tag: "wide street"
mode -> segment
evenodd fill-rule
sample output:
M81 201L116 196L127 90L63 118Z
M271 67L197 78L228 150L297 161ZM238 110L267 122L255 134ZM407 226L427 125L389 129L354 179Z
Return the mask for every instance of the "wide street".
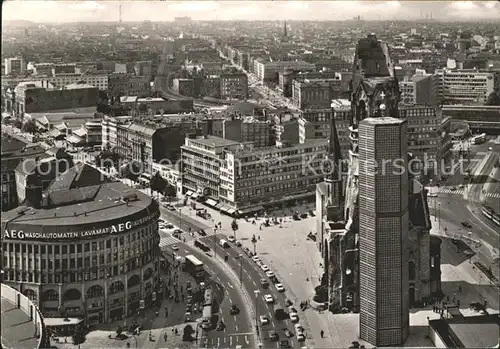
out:
M481 213L481 207L485 198L491 207L500 213L500 193L498 184L490 185L483 185L493 179L488 179L494 168L494 164L498 161L500 152L500 145L492 142L487 142L481 145L471 146L471 153L462 168L466 170L470 169L473 180L471 185L460 170L450 176L440 188L434 187L429 188L431 193L437 193L438 197L429 197L429 206L432 214L436 216L433 222L442 231L446 231L447 235L452 236L456 234L468 236L483 243L478 256L481 262L488 267L492 264L492 259L498 256L499 228ZM464 227L461 222L467 222L471 224L471 228ZM458 188L462 184L464 188Z
M253 343L252 320L245 308L249 306L244 300L237 288L237 284L230 274L228 274L214 258L193 247L191 242L187 244L179 243L179 250L174 252L178 256L184 257L187 255L193 255L204 263L204 268L208 272L207 285L215 289L215 295L219 304L217 312L213 314L213 319L214 328L207 332L203 331L199 341L200 347L234 347L238 345L244 347L253 348ZM222 320L226 327L221 331L216 331L215 326L218 320ZM240 313L236 315L230 315L230 309L232 305L236 305L240 309ZM162 249L168 253L173 253L172 246L168 246Z

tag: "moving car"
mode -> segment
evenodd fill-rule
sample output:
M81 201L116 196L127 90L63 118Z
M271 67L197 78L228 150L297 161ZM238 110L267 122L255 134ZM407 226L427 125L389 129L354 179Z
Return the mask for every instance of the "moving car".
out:
M266 302L267 303L269 304L274 303L274 299L272 295L268 294L264 295L264 298Z
M269 324L269 320L266 315L260 315L259 320L260 318L260 322L262 325L266 325Z
M182 230L181 230L178 228L174 230L173 233L176 234L182 234Z
M240 310L237 305L233 304L230 309L230 314L232 315L236 315L240 313Z
M228 236L227 240L232 243L236 241L237 240L233 237L235 236Z
M465 185L464 184L460 184L458 188L461 189L465 188Z
M279 283L275 285L277 291L281 293L284 292L285 292L285 290L284 286L280 283Z
M173 229L174 227L174 225L170 223L166 223L165 226L167 229Z
M260 281L261 287L265 289L269 287L269 282L265 279L261 279Z
M468 222L464 221L460 223L462 224L461 225L465 227L470 229L471 227L472 229L472 225Z
M206 236L207 235L205 231L203 229L199 229L201 230L198 230L198 234L201 236Z
M216 331L220 331L223 330L224 326L224 323L220 320L219 320L216 327Z
M171 245L173 246L171 247L173 251L178 251L179 249L178 245L174 244L175 245Z

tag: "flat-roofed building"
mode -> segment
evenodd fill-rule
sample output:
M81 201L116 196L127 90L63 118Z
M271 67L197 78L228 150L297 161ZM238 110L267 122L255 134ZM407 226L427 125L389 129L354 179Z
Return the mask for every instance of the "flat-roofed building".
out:
M254 61L254 71L260 81L278 81L278 73L285 70L287 68L292 70L303 71L314 71L316 65L302 61L276 61L270 62L262 59L258 59Z
M495 87L498 83L499 75L494 72L475 70L477 69L465 69L455 70L443 69L436 72L439 82L438 97L445 104L484 104L489 96L494 90Z
M275 146L257 149L251 144L241 146L225 151L220 170L219 201L234 212L239 211L240 214L244 215L253 211L259 211L282 203L312 200L315 195L316 184L322 181L324 175L321 167L327 151L327 139L316 139L300 144Z
M331 101L333 99L341 98L342 94L342 82L339 74L339 78L329 79L314 79L294 80L292 86L292 101L295 106L300 109L330 107Z

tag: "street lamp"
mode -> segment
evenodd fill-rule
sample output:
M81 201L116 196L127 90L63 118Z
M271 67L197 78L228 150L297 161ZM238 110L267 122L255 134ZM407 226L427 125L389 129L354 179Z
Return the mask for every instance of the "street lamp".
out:
M438 215L438 229L440 232L440 203L438 203L438 213L437 211Z
M213 236L214 250L214 258L216 258L217 242L216 236L217 230L217 228L214 228Z
M182 207L183 206L179 207L179 214L180 226L179 228L182 232Z

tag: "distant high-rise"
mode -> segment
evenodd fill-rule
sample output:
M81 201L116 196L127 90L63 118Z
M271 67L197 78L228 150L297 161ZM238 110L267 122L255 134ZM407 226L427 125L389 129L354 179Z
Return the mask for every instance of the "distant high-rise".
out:
M399 346L405 342L409 331L409 306L408 287L409 283L408 260L408 231L409 227L408 198L408 176L406 171L407 159L407 121L390 117L367 118L360 122L359 129L359 196L360 302L360 338L376 346Z

